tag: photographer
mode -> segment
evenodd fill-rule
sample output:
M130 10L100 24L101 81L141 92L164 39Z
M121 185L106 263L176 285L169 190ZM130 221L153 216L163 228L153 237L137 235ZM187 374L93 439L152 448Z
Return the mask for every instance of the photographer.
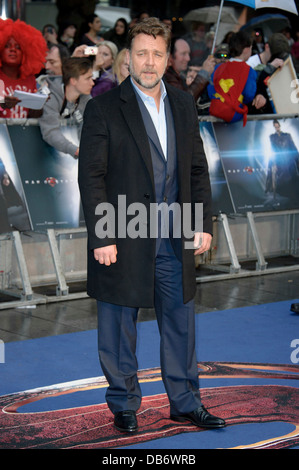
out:
M172 40L167 71L164 76L165 81L175 87L190 93L194 97L195 101L200 97L206 88L210 80L210 76L214 69L216 63L214 57L209 56L200 68L193 67L187 81L183 79L182 74L187 71L190 60L190 47L184 39L176 38Z

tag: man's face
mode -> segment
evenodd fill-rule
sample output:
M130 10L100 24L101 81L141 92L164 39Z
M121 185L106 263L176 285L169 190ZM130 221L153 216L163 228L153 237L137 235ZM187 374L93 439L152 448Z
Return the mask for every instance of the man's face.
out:
M73 85L76 89L79 94L85 95L89 95L94 84L94 82L92 78L92 67L88 72L79 76L79 78L75 78L71 79Z
M0 54L2 64L8 65L11 66L20 66L22 62L22 55L23 57L22 51L20 46L17 42L12 36L7 42L4 48L1 52L1 56Z
M101 29L101 25L102 27L101 21L99 17L96 17L93 21L92 23L89 23L89 27L95 31L95 32L99 32Z
M188 64L190 60L190 48L188 44L185 40L181 39L178 39L175 43L175 50L172 59L173 68L179 73L184 71L187 70Z
M168 57L167 49L165 40L160 36L155 37L144 34L139 34L133 40L130 53L128 53L129 65L130 74L141 90L145 92L153 89L158 86L164 74L166 68Z
M195 28L194 32L196 36L201 38L204 39L206 33L206 29L205 25L201 24L199 25L198 25L196 29Z
M47 74L52 75L62 75L62 65L60 57L58 48L56 47L52 47L54 48L51 48L46 57L46 61L45 66Z

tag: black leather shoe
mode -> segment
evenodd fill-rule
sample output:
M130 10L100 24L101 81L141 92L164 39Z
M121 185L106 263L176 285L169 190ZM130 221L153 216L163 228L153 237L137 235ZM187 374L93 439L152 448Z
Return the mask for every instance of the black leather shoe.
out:
M122 411L115 414L114 421L114 425L119 431L124 432L133 432L137 431L138 427L136 415L135 411L129 410L125 411Z
M200 427L211 428L221 428L226 426L225 421L221 418L216 417L212 415L206 410L203 405L192 412L182 415L170 415L171 419L178 422L182 422L189 421L195 425Z
M293 303L295 304L291 304L291 311L297 313L299 313L299 303Z

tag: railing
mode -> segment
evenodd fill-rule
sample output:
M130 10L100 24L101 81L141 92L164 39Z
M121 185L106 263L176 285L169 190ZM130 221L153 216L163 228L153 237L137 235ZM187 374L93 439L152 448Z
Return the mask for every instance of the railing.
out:
M1 158L11 179L23 202L23 211L13 211L10 215L13 225L11 232L0 234L0 294L3 300L0 304L0 310L18 305L28 305L86 297L85 289L74 294L69 291L73 281L86 281L86 230L82 216L77 179L77 161L70 156L57 152L42 140L37 120L5 120L1 119L0 127ZM234 193L233 182L226 160L225 140L217 141L224 132L229 132L231 146L236 145L232 137L241 130L208 117L200 119L200 126L210 168L212 187L218 208L214 213L214 234L213 245L208 254L201 257L196 261L212 272L198 275L197 282L206 282L222 279L270 274L276 272L299 270L299 200L293 200L280 210L266 210L262 207L258 210L240 210ZM220 209L224 198L217 202L218 172L214 173L215 159L222 164L223 181L232 210L226 212ZM263 126L267 128L272 125L273 116L250 117L246 137L252 140L252 125L260 131ZM271 267L271 257L287 254L294 261L287 266ZM298 130L297 116L275 116L288 128L293 122ZM51 284L57 287L53 295L41 293L43 287ZM65 133L74 138L74 129L66 123L63 127ZM246 269L246 261L255 261L255 268ZM207 126L211 127L209 135L205 133ZM299 138L298 131L294 136L296 143ZM214 161L209 160L212 148ZM250 145L244 141L244 149ZM253 175L249 172L246 178Z

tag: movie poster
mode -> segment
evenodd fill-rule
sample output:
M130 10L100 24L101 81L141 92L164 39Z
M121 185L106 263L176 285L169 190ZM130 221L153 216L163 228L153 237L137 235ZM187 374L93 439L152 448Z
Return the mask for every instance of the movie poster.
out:
M223 213L230 214L235 213L280 211L299 208L299 133L298 118L291 118L276 120L274 115L272 120L256 121L248 121L244 128L242 122L232 124L200 122L200 130L209 167L212 191L213 214ZM63 229L85 227L80 200L80 194L77 180L78 161L71 156L57 151L44 142L38 125L22 126L0 124L1 155L0 159L0 232L4 233L13 230L26 231L24 230L44 231L50 228ZM62 130L68 138L78 145L77 130L75 126L63 126Z
M44 231L50 228L60 229L71 228L77 228L85 225L81 209L79 189L77 180L78 174L78 160L69 155L58 151L46 143L42 138L39 126L10 126L9 130L21 176L33 226L34 231ZM66 137L78 145L77 127L65 126L61 128Z
M205 154L208 162L211 185L212 197L212 203L213 215L216 215L220 213L230 214L234 212L234 209L231 200L219 152L215 137L212 123L208 122L200 122L200 132L204 147Z
M299 208L299 133L298 118L293 118L277 120L274 115L272 120L256 121L248 121L244 128L242 122L232 124L214 123L213 126L218 147L234 208L235 213L279 211Z
M22 183L14 153L8 132L6 124L0 124L0 210L0 233L6 233L14 230L21 231L31 230L30 218L28 212Z

